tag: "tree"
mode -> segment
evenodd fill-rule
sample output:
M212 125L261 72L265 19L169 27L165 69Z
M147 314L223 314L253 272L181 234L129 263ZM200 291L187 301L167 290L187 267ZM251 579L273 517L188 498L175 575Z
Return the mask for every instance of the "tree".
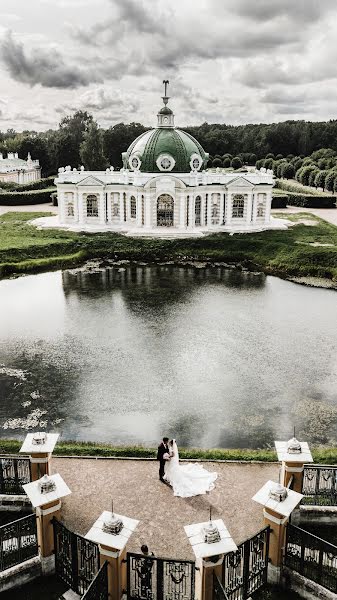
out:
M268 158L264 160L264 167L267 169L272 169L273 167L274 160L272 158Z
M80 156L86 170L95 171L100 171L106 169L108 162L103 152L103 139L102 132L100 131L96 122L92 122L88 128L84 135L84 139L80 147Z
M294 166L290 163L285 162L285 163L282 164L281 171L281 177L285 178L286 179L293 179L295 175L295 170Z
M309 181L310 173L313 171L317 171L317 169L316 165L306 165L301 168L296 174L296 178L302 185L307 186L309 185Z
M327 171L323 170L321 170L316 173L315 180L314 184L316 188L322 188L324 192L325 188L325 182L327 174Z
M275 155L272 153L268 153L265 157L265 159L275 159Z
M231 162L231 167L236 170L242 167L242 163L241 159L237 156L233 158Z
M212 162L212 166L215 167L222 167L222 162L221 158L217 157L215 157Z
M80 164L80 147L84 139L84 135L90 125L93 121L93 117L86 111L81 111L79 110L71 116L67 116L62 119L60 123L58 137L58 163L63 166L69 165L77 168Z
M335 180L337 177L337 172L333 169L329 171L328 172L325 181L325 186L326 190L331 191L335 190L334 189L334 186Z
M315 179L317 174L319 173L319 169L317 167L316 170L312 170L309 174L308 183L310 187L314 187L315 185Z
M283 155L281 154L277 154L276 156L276 160L280 160L283 159Z
M229 157L225 157L223 160L223 167L226 168L230 167L231 163L231 161Z

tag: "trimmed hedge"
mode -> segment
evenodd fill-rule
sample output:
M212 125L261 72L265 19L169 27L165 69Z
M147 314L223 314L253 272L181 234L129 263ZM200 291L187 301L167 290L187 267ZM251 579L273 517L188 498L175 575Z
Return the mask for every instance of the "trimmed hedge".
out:
M278 195L276 195L272 197L272 201L271 208L279 209L286 208L287 204L289 203L288 200L288 195L276 194Z
M5 206L22 206L27 205L47 203L51 202L51 194L56 188L51 188L40 190L35 190L23 192L6 192L0 193L0 205Z
M336 196L318 195L311 195L303 194L289 193L288 200L288 205L295 206L311 208L336 208Z
M0 181L0 189L11 191L21 192L35 190L45 189L49 188L54 185L54 181L57 176L58 175L54 175L49 177L40 179L26 184L20 184L12 182L4 182Z

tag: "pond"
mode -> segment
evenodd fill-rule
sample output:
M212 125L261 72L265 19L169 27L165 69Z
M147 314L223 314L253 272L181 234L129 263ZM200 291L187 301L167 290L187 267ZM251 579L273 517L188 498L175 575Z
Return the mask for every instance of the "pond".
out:
M0 437L21 437L29 430L46 429L61 431L63 439L153 445L165 434L175 437L181 446L254 448L271 446L274 439L289 439L295 424L297 434L312 443L337 444L337 295L335 291L303 287L277 278L218 267L208 268L111 264L107 267L85 268L28 276L0 282Z

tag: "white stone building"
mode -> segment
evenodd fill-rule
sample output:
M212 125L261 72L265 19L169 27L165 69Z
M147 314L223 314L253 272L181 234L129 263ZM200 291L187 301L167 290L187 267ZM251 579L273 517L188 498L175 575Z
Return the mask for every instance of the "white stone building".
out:
M112 230L134 235L195 235L218 231L250 231L266 229L280 225L271 219L271 209L273 173L264 169L239 172L218 170L206 171L208 156L198 142L191 135L174 127L174 116L167 104L168 98L165 94L163 108L159 111L157 127L140 135L123 155L123 169L115 172L112 167L104 172L86 172L82 166L80 171L68 167L60 169L56 180L59 210L59 223L64 227L91 231Z
M0 182L8 182L12 183L25 184L41 179L41 168L38 160L32 160L30 153L29 152L26 160L20 159L19 160L18 153L8 153L7 158L5 158L1 152L0 155Z

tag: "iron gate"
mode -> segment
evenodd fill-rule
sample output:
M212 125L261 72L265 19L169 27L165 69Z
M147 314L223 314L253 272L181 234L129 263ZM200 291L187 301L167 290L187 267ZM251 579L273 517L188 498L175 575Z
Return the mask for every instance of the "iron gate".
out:
M223 567L223 586L229 600L246 600L256 591L265 585L267 581L267 576L269 547L270 527L268 526L249 539L239 545L237 551L228 553L224 558Z
M175 560L146 556L142 554L127 553L127 600L194 600L195 594L195 562L186 560Z
M83 595L99 570L99 549L97 544L71 531L56 519L53 520L54 534L55 564L56 575L61 579L74 591L78 594Z

